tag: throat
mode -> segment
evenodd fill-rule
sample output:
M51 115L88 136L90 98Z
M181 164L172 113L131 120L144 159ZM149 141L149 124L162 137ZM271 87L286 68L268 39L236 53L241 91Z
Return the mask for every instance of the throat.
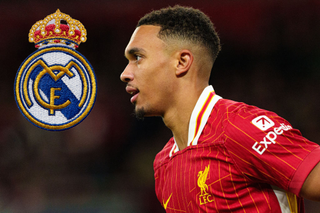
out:
M181 110L179 114L178 112L174 113L173 112L173 116L168 116L163 118L163 120L165 124L171 131L173 135L175 141L180 151L184 149L188 146L189 122L190 117L191 113L189 112L187 112L181 113ZM181 115L182 113L182 117Z
M188 145L188 139L187 134L183 134L185 135L181 135L184 137L179 137L176 135L174 135L174 139L178 147L179 151L181 151L187 147Z

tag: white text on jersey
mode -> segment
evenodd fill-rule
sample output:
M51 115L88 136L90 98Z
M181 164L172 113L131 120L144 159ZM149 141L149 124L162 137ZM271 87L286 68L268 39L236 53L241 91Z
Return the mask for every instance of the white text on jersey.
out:
M281 122L280 127L275 127L273 130L273 131L268 132L266 136L263 139L263 141L257 142L252 146L253 151L254 150L261 155L263 154L270 144L275 144L276 142L277 136L282 134L284 132L282 131L287 131L293 128L289 125L286 125L282 123Z

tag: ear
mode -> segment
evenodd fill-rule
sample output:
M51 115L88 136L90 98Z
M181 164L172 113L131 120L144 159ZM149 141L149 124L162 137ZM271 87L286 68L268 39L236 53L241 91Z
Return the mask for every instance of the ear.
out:
M189 70L193 62L194 58L192 52L188 50L181 50L180 52L179 50L177 57L178 55L178 63L176 67L176 76L181 77L185 75Z

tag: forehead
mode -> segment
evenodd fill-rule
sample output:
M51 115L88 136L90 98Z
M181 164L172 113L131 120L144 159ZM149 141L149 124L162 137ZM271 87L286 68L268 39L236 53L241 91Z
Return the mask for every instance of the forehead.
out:
M160 29L160 26L146 25L142 25L135 29L127 46L125 52L125 54L130 54L130 53L133 49L137 49L145 51L149 51L155 48L160 48L164 46L165 45L163 40L162 40L158 37L158 33Z

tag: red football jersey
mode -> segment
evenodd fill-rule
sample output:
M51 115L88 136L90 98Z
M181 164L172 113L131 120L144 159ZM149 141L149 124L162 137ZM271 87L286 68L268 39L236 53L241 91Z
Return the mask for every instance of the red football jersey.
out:
M156 195L167 212L188 212L192 213L203 212L245 212L249 213L258 212L263 213L298 212L304 212L303 200L298 196L303 183L309 173L320 160L320 149L318 145L306 139L284 119L272 112L242 103L224 99L214 93L212 86L208 86L201 95L194 109L189 122L188 147L180 151L173 137L157 155L154 162Z

